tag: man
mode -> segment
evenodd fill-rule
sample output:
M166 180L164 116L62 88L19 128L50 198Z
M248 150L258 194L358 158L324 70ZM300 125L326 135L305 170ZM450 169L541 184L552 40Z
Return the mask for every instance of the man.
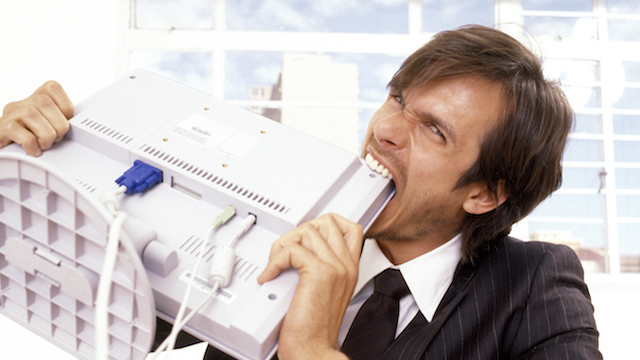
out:
M511 37L492 29L475 26L438 34L435 38L408 58L391 81L389 98L372 117L364 140L363 155L372 167L394 178L396 194L364 237L360 227L335 214L325 215L297 228L274 243L268 265L258 279L261 284L276 277L284 268L295 267L301 279L281 330L278 353L279 359L326 359L367 358L402 359L452 358L459 359L601 359L592 307L579 261L568 247L531 242L525 243L508 237L511 225L531 212L535 206L559 187L561 180L560 161L573 120L572 112L559 86L544 79L538 58ZM0 145L14 140L35 156L66 133L63 117L70 117L69 103L59 86L50 84L22 102L9 104L0 120ZM409 286L392 307L391 339L365 344L379 334L373 320L361 320L369 297L378 296L378 276L388 268L400 269L401 279L392 281ZM210 348L207 358L224 357Z

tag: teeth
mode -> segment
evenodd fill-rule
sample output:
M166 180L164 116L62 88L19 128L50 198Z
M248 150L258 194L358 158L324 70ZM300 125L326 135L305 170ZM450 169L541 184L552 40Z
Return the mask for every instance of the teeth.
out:
M365 157L365 160L367 164L371 164L374 160L371 154L369 153L367 153Z
M371 170L375 171L383 176L389 178L391 181L392 177L392 176L389 170L382 165L376 160L374 159L370 153L367 153L365 157L365 161L370 168Z

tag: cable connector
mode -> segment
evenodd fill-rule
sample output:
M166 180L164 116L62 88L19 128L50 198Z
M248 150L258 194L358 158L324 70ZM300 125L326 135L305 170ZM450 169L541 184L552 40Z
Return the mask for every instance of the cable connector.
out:
M230 205L217 216L211 226L215 228L219 227L223 225L232 218L236 214L236 210L234 206Z
M236 260L236 255L234 249L229 246L222 246L215 251L213 257L210 270L207 278L209 283L213 285L215 282L219 282L219 287L223 288L229 285L232 275Z
M117 184L121 186L126 186L127 189L126 194L139 193L156 184L162 181L162 171L137 159L133 166L120 177L116 181Z
M257 217L253 214L249 213L249 214L242 222L237 228L233 238L229 244L229 246L234 247L238 239L248 231L252 226L256 224L257 220Z
M239 225L232 239L228 245L218 248L214 254L209 273L207 278L210 284L218 282L221 288L223 288L229 285L235 264L236 258L234 247L239 238L247 232L257 221L257 217L250 213Z

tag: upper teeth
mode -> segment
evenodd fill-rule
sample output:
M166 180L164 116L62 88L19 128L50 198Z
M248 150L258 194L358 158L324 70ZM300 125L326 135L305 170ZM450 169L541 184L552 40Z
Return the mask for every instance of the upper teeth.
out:
M365 155L365 160L369 167L380 174L384 177L386 177L390 179L393 179L392 175L388 169L386 168L376 160L373 157L370 153L367 153L366 157Z

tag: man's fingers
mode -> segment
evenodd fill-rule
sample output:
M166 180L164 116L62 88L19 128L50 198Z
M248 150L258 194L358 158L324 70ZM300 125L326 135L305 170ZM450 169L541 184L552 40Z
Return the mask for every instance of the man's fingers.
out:
M313 221L318 221L318 226L319 230L327 240L328 243L335 252L341 256L350 256L351 260L357 263L361 253L363 238L363 231L360 225L352 222L345 218L336 214L332 213L323 216Z
M35 104L36 109L40 112L41 116L38 120L38 123L27 124L35 134L41 146L42 150L48 150L54 142L60 142L69 129L69 123L67 117L50 96L43 94L38 94L33 96L32 100Z
M308 249L298 244L291 244L288 246L283 248L271 257L263 272L258 276L257 281L262 284L273 279L279 275L282 271L291 267L299 267L305 261L311 261L314 256Z
M14 142L22 146L27 154L36 157L41 155L42 151L34 134L16 122L6 123L1 125L7 129L6 136L0 137L0 148Z
M333 219L327 215L322 217L303 224L281 238L273 245L270 258L274 256L283 249L293 245L300 245L304 247L324 261L338 265L347 265L345 261L349 263L354 261L345 243L343 235Z
M39 156L43 150L47 150L56 142L61 141L69 129L68 119L72 117L74 112L73 104L66 93L56 81L48 81L37 89L33 94L24 100L10 103L5 106L0 121L0 148L12 142L20 144L29 155Z
M269 262L263 273L264 276L258 277L261 283L268 281L274 278L283 270L289 267L293 267L299 269L307 264L307 261L317 258L337 266L342 266L343 264L332 250L320 233L312 224L305 223L293 231L284 235L273 244L269 258ZM302 256L300 259L296 256Z
M302 225L282 237L273 244L269 258L269 263L259 278L259 282L263 283L274 278L283 270L289 267L293 267L299 270L304 270L319 264L327 265L338 274L351 274L356 273L362 244L362 228L342 217L333 214L329 214L313 220Z
M34 95L41 94L48 96L52 100L63 115L66 119L70 119L74 114L74 107L72 102L62 87L58 82L54 81L47 81L34 92Z
M354 223L339 215L335 214L328 214L323 217L323 220L328 225L321 227L321 232L327 232L326 238L329 245L340 257L350 256L352 262L356 262L359 259L363 240L362 227L358 224Z
M59 136L57 131L36 106L24 106L9 114L3 117L1 125L7 138L23 147L28 154L33 155L38 155L36 149L43 150L48 150Z

